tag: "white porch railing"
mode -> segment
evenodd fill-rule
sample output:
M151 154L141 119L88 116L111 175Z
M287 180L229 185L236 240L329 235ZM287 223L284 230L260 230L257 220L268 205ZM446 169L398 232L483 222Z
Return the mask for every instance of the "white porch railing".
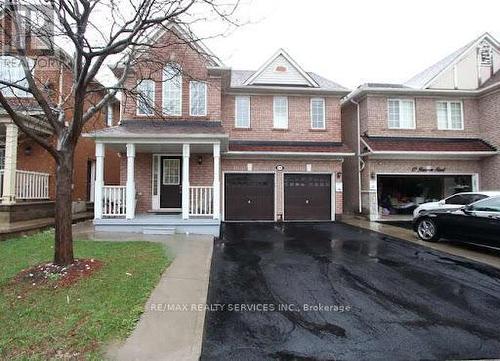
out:
M205 186L189 186L189 215L196 216L213 216L213 187Z
M16 199L25 200L34 200L49 199L49 174L45 173L20 170L16 170ZM4 170L0 169L0 194L3 194L3 184Z
M103 216L110 217L118 217L126 215L126 186L103 186Z

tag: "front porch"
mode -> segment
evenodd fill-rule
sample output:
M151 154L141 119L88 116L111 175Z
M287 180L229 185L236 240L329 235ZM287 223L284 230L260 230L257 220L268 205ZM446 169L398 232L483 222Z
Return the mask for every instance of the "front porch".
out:
M219 236L220 224L220 220L209 217L192 217L184 220L180 214L146 214L142 213L137 215L132 219L127 219L114 217L97 219L94 220L95 230L107 232L129 232L147 234L165 234L167 235L176 233L191 234L206 234L215 236Z
M164 141L160 143L135 141L126 143L118 142L96 142L95 216L94 223L97 231L119 231L155 234L189 233L218 235L220 224L220 176L221 172L220 161L221 145L219 140L213 139L206 140L184 139L182 143L178 141ZM121 185L105 185L103 179L105 146L117 151L122 155L121 176Z

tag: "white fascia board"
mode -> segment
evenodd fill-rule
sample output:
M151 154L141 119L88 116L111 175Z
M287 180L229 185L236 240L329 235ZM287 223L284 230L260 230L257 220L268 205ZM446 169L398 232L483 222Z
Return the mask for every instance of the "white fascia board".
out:
M263 156L271 156L275 155L279 156L308 157L312 156L319 157L339 157L354 156L356 153L343 153L321 152L285 152L275 151L277 152L269 151L229 151L224 154L230 156L256 156L254 155Z

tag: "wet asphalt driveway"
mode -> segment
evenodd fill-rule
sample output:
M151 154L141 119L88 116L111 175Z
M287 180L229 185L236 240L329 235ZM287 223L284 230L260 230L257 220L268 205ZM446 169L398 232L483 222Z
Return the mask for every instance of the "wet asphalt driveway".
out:
M215 310L207 312L206 325L201 360L357 360L426 360L500 358L500 271L403 241L384 237L376 233L341 224L290 224L283 226L268 224L225 224L222 238L215 243L208 301ZM268 308L258 312L250 307ZM320 305L328 308L307 310Z

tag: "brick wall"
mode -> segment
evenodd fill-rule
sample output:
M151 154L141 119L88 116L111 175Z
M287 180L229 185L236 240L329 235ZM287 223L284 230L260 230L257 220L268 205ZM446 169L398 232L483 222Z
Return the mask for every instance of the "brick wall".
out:
M326 130L321 130L311 129L310 100L311 96L288 96L288 110L289 114L288 125L288 129L273 129L273 95L251 95L250 104L251 112L250 129L239 129L234 127L235 121L235 95L225 94L222 98L222 111L223 127L233 140L271 140L341 142L341 126L340 99L337 97L325 97L325 110Z
M487 141L498 149L500 149L500 91L496 91L480 98L479 103L481 118L481 122L480 126L482 138ZM495 156L486 158L481 162L482 169L481 184L482 189L493 190L500 190L500 154Z
M357 106L352 103L347 103L342 108L342 139L347 146L357 154L353 157L346 157L342 165L343 173L344 209L344 213L359 213L359 179L358 177L359 163L357 155L358 153L358 140L357 117Z
M306 168L306 164L311 164L311 172L337 173L342 171L342 162L333 160L290 160L285 159L275 160L253 160L231 159L223 159L221 164L223 172L228 171L237 171L246 172L248 163L252 163L252 171L257 173L259 172L276 172L277 191L275 213L277 214L283 214L283 174L287 172L302 172L307 173ZM336 215L341 215L343 212L343 196L342 192L335 192ZM284 172L275 171L276 165L284 165ZM221 205L223 210L223 201Z
M151 79L155 81L155 114L151 116L143 116L137 115L137 97L129 94L124 94L123 113L123 119L156 119L160 118L174 120L221 120L221 77L209 75L207 68L210 65L205 57L190 46L179 41L172 33L165 33L156 43L158 47L154 49L149 53L144 55L144 61L139 60L138 64L134 68L134 74L129 77L125 83L125 88L134 89L139 79ZM162 67L170 61L179 64L182 70L182 112L181 116L166 116L162 115ZM207 116L198 116L194 117L190 116L189 105L189 84L190 80L203 81L207 82ZM153 59L152 63L147 61Z
M424 97L393 97L370 95L365 98L362 109L366 111L366 120L363 121L361 134L368 130L368 134L372 136L404 136L427 137L443 137L476 138L480 136L479 125L479 115L478 100L471 98L452 98L452 100L463 100L464 126L464 130L437 130L436 100L450 100L450 98ZM415 101L416 129L410 130L389 129L388 124L388 112L387 99L396 98L412 99Z

